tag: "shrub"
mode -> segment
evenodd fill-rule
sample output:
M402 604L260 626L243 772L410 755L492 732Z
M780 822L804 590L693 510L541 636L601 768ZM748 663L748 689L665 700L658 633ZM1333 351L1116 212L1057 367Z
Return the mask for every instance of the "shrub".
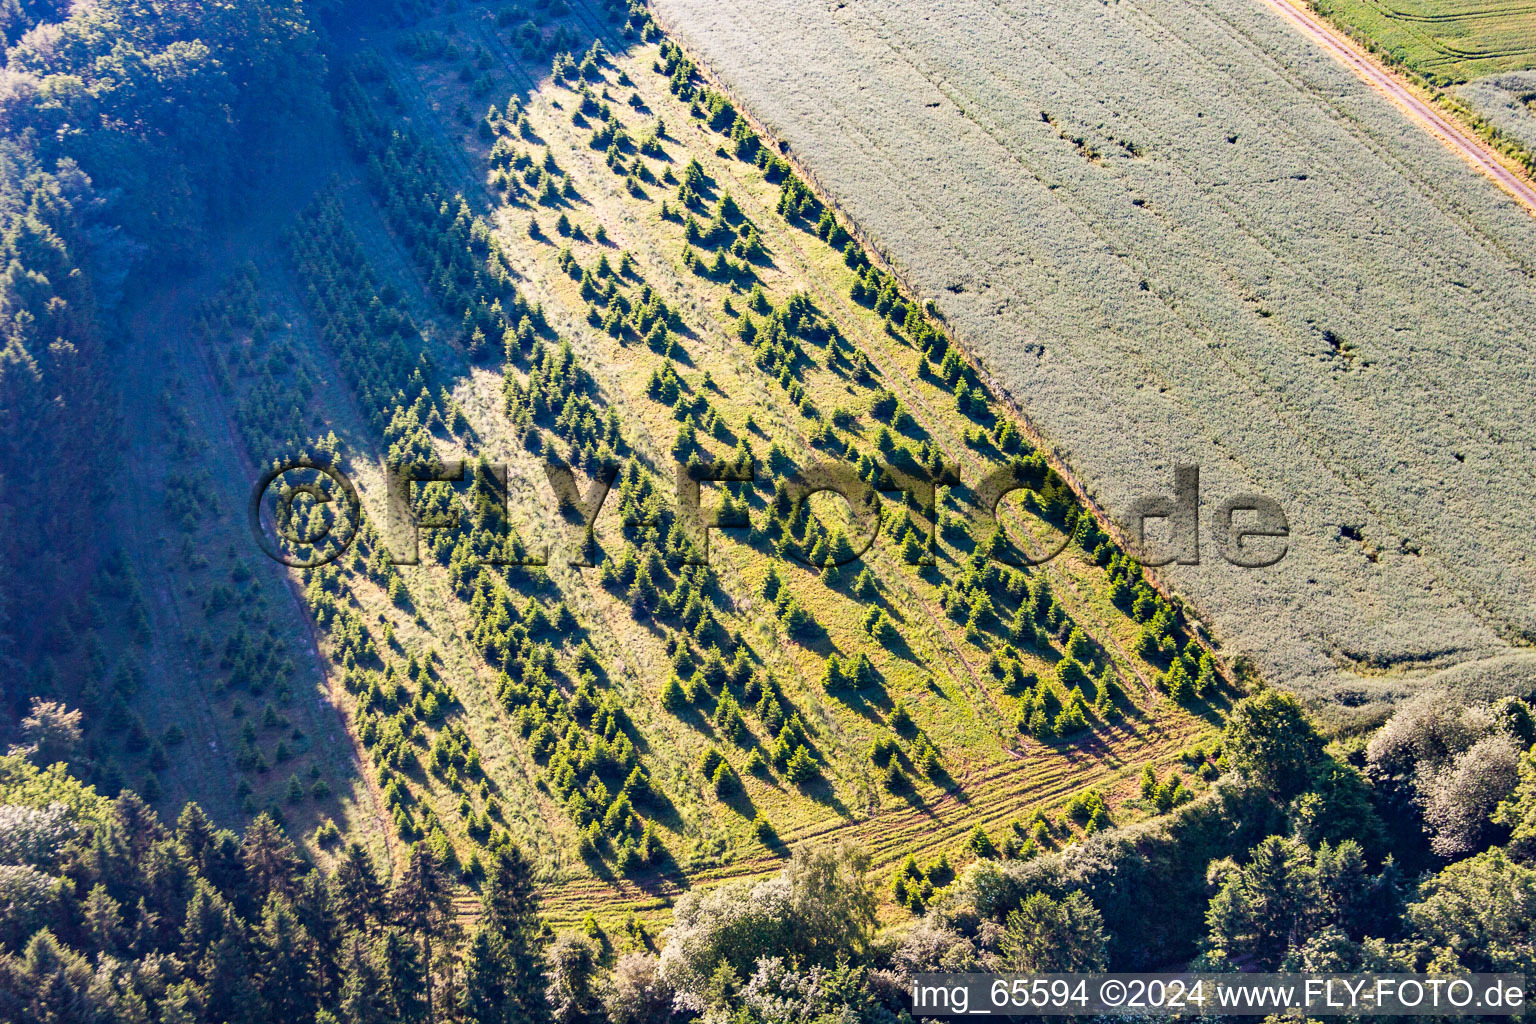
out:
M1455 858L1477 851L1489 837L1491 815L1516 786L1519 753L1512 738L1503 733L1485 737L1456 757L1450 766L1425 781L1422 794L1426 827L1431 834L1431 847L1440 857Z
M730 882L702 892L695 890L679 896L661 959L661 974L680 991L702 993L722 965L740 978L751 976L759 959L770 955L797 959L806 965L832 965L840 953L865 947L875 922L876 898L868 877L868 857L847 846L829 848L805 844L796 848L790 862L775 877L756 882Z
M1065 811L1068 817L1082 826L1087 831L1096 831L1105 827L1109 824L1108 808L1102 793L1096 789L1090 789L1078 793L1069 799L1065 807Z
M315 829L314 840L317 845L327 849L332 848L340 843L340 831L332 819L328 818Z
M739 780L728 763L721 761L714 769L712 781L716 795L723 799L736 792L739 787Z
M997 857L998 852L994 842L982 826L978 824L974 826L966 845L977 857L985 859L993 859Z
M689 696L675 674L671 674L668 678L661 691L661 702L663 707L670 712L677 714L690 703Z
M1233 708L1226 727L1224 742L1228 764L1247 779L1279 799L1290 799L1305 788L1313 769L1322 758L1322 741L1295 697L1271 689L1241 701Z
M1009 971L1027 973L1080 972L1103 971L1108 963L1108 940L1100 913L1082 892L1072 892L1064 899L1058 900L1045 893L1034 893L1007 916L1005 933L1001 943L1002 968Z
M789 781L798 785L807 783L820 776L820 767L804 745L798 745L790 757L785 768L785 776Z

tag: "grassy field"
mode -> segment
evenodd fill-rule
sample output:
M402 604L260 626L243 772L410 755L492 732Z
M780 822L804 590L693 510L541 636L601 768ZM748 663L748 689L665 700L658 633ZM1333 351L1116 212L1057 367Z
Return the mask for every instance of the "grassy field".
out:
M181 603L210 592L193 623L208 685L202 753L166 771L167 805L193 795L227 818L275 807L320 856L337 847L324 822L398 855L407 841L428 841L475 881L482 851L511 837L535 853L554 918L660 912L683 886L775 870L796 841L849 836L891 868L906 858L964 860L977 825L1013 856L1154 812L1139 783L1145 766L1186 792L1203 786L1231 685L1181 615L1097 527L943 329L867 257L764 138L689 69L687 56L582 7L529 28L529 12L510 4L360 35L340 72L341 129L352 151L272 253L232 264L187 318L197 377L166 385L199 396L193 416L156 442L197 451L200 437L244 479L287 454L336 455L361 491L362 537L336 565L283 575L231 548L232 565L203 557ZM885 492L880 535L860 561L829 571L804 567L778 549L836 549L859 532L846 504L826 494L775 512L775 481L820 459L880 471L951 464L962 484L938 488L935 505ZM460 510L461 529L422 532L421 565L390 564L381 464L406 455L490 460L508 467L503 514L488 475L471 488L426 487L422 508ZM759 468L756 485L703 488L707 509L725 492L750 509L754 528L711 531L708 568L684 568L672 493L677 457L730 463L746 453ZM573 467L581 493L604 462L621 473L592 533L593 569L566 565L572 533L542 466L552 457ZM999 506L1003 551L1063 552L1043 566L1015 570L988 560L974 485L1011 461L1031 484ZM163 493L216 513L186 545L203 550L241 525L242 495L208 495L178 478ZM474 560L500 546L552 553L548 568L483 567ZM160 714L181 714L192 695L159 690ZM228 797L210 797L202 771L230 780ZM559 81L548 70L559 50L575 54Z
M1400 0L1319 0L1314 8L1376 44L1394 60L1445 84L1464 82L1479 77L1536 67L1536 3L1485 3L1478 0Z
M1358 710L1421 688L1447 667L1483 665L1492 687L1506 656L1525 657L1533 631L1530 547L1510 513L1528 489L1529 405L1536 392L1528 325L1536 311L1536 222L1322 52L1263 9L1212 3L1056 2L1043 6L961 0L839 5L779 0L749 6L658 0L658 15L777 132L926 300L931 300L1113 517L1145 495L1169 493L1173 463L1198 463L1206 509L1233 493L1259 491L1279 501L1292 527L1286 557L1265 571L1237 569L1206 547L1202 563L1161 570L1222 635L1227 651L1251 656L1267 678Z

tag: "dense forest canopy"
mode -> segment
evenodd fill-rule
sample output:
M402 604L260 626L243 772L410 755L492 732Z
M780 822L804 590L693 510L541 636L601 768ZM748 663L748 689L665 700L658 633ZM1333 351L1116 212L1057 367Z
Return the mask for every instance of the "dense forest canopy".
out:
M8 48L24 34L38 25L57 23L65 19L74 5L71 0L6 0L0 7L0 36Z
M314 101L316 80L323 69L305 7L298 2L241 3L137 3L107 0L85 5L63 22L42 24L23 35L6 53L6 96L0 122L9 135L30 132L40 163L51 170L65 156L78 162L101 193L113 196L106 212L135 239L159 252L184 252L213 205L238 194L241 161L270 159L267 139Z

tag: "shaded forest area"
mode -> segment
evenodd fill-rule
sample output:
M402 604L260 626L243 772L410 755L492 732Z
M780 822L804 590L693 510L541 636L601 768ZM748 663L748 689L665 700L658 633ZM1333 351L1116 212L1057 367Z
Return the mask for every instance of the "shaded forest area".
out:
M50 657L70 648L69 598L79 580L91 578L113 551L110 537L100 537L101 510L116 487L132 486L114 462L117 410L103 355L119 334L115 326L125 292L145 267L159 274L192 266L206 230L230 213L248 182L269 168L272 139L319 111L325 67L314 18L338 11L340 3L301 4L287 0L213 4L110 0L89 4L11 0L0 7L0 30L7 43L0 88L0 312L5 337L0 355L0 555L6 681L0 698L14 726L26 695L55 691Z

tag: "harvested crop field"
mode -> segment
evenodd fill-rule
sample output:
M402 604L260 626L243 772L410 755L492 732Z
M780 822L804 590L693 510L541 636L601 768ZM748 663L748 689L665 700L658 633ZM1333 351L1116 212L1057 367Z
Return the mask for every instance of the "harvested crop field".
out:
M1209 619L1231 652L1248 653L1270 680L1357 705L1409 693L1453 665L1458 686L1525 687L1536 578L1525 523L1532 483L1536 221L1349 73L1257 4L1052 2L1046 6L964 0L823 3L818 0L767 0L748 9L693 0L660 0L660 16L771 126L923 298L933 298L952 326L1114 518L1144 495L1170 492L1175 462L1201 466L1203 563L1161 570ZM1216 507L1232 494L1256 491L1277 500L1291 523L1287 556L1269 569L1241 569L1220 559L1210 533Z

